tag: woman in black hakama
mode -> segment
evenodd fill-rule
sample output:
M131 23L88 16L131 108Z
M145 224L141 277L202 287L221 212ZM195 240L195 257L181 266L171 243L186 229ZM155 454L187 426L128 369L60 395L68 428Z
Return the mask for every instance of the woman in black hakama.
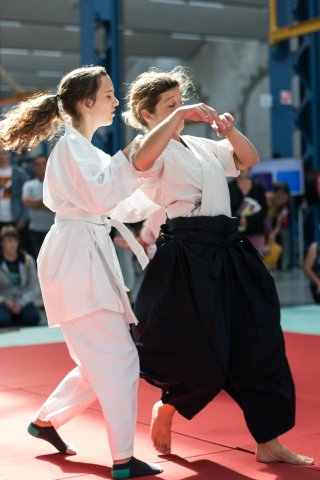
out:
M142 128L147 132L145 136L135 139L129 158L146 179L141 188L153 201L166 208L168 218L159 235L156 254L150 263L135 303L135 312L139 321L134 334L140 357L141 374L148 382L162 389L161 400L154 405L151 434L155 447L162 453L169 453L171 446L170 437L171 421L176 410L189 420L202 409L224 388L242 409L249 429L257 443L257 460L263 462L282 461L297 464L311 464L313 459L295 454L281 445L277 437L293 427L295 419L295 395L293 382L285 353L284 339L280 325L280 307L273 279L265 267L258 253L248 240L239 238L237 219L231 217L230 200L226 176L235 176L259 161L255 147L233 126L233 117L229 114L220 115L212 108L204 104L181 106L188 78L183 70L176 69L170 73L151 70L141 75L131 84L127 112L123 115L130 125ZM204 138L180 135L185 119L209 123L223 140L218 142Z

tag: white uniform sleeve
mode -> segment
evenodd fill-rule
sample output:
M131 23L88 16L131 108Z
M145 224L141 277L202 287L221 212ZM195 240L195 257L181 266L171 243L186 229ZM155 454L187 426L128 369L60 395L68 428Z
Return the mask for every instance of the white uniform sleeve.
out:
M165 149L164 151L156 160L151 168L147 170L143 171L138 171L139 175L140 176L144 178L156 177L160 177L162 173L163 169L164 162L165 156ZM143 138L143 135L139 135L133 140L129 156L130 161L133 165L135 154Z
M161 207L153 202L144 194L142 190L137 189L131 196L121 201L115 208L108 212L108 216L109 216L118 220L125 223L134 223L139 222L147 218Z
M240 173L235 164L234 159L234 150L230 142L226 139L218 141L210 140L212 139L201 138L201 140L205 145L216 157L219 162L222 166L227 177L237 177Z
M162 207L145 220L142 227L140 232L140 236L143 241L146 245L150 245L155 242L159 235L161 225L166 222L166 213L165 208Z
M64 161L72 162L74 173L73 188L69 196L73 204L80 208L96 214L102 214L116 206L120 201L129 196L140 186L141 180L137 172L125 156L121 151L117 152L113 157L106 156L106 165L102 167L102 164L98 154L88 145L80 144L69 135L63 146L64 151L60 152Z

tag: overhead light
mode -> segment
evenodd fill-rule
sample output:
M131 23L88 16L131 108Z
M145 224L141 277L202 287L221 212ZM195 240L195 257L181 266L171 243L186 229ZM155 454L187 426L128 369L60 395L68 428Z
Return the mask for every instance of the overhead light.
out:
M56 57L58 58L64 56L64 54L62 51L48 50L47 50L36 49L31 52L33 56L41 56L52 57Z
M68 24L64 25L63 26L63 30L71 32L79 32L80 30L80 26L78 25L72 24L74 25Z
M41 77L53 77L58 78L62 77L64 73L60 71L50 70L39 70L37 73L38 76Z
M11 48L7 48L3 47L5 48L0 48L0 54L3 55L28 55L30 54L30 50L26 49Z
M155 3L167 4L178 5L185 5L186 3L186 1L184 0L149 0L150 2Z
M174 39L181 40L199 41L202 40L202 35L199 34L179 33L174 32L170 34L170 37Z
M0 27L17 28L21 27L22 26L22 22L20 21L2 20L0 20Z
M224 4L220 2L214 2L202 0L149 0L150 2L155 3L178 5L197 7L209 8L220 9L225 8Z
M214 2L199 0L189 0L188 3L189 6L196 7L210 8L217 9L221 9L225 8L225 5L223 3L219 2Z

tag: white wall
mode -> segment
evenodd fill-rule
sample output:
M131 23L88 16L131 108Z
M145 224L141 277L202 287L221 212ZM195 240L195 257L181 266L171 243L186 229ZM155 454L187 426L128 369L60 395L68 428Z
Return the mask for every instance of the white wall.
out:
M262 159L270 156L270 109L261 107L260 100L261 94L269 94L268 75L268 45L253 41L222 41L224 42L207 43L186 63L178 59L138 58L127 63L125 67L125 82L129 83L140 73L146 70L152 65L164 70L169 70L180 64L191 68L191 72L200 97L192 101L204 101L222 113L228 111L234 114L236 121L236 126L251 139L258 149ZM185 128L185 133L203 136L211 135L211 128L203 124L193 124ZM126 131L126 140L130 141L136 132Z
M253 141L262 157L270 155L270 110L260 106L260 94L269 94L269 89L267 77L268 57L268 45L252 41L229 41L227 42L218 42L211 44L206 44L190 62L196 75L196 81L201 99L202 99L222 113L228 111L234 114L237 127Z

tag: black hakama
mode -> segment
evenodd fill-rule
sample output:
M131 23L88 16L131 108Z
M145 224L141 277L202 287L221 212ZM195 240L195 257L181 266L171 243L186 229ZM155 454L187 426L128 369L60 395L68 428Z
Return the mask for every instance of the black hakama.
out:
M133 331L140 357L141 377L162 389L162 402L171 404L185 417L190 419L197 413L223 389L228 392L242 408L249 430L258 443L269 441L293 427L295 412L295 397L294 386L286 357L283 335L280 325L280 306L273 279L256 251L248 240L238 238L238 219L221 215L214 217L175 218L164 225L157 243L157 251L147 270L135 304L135 312L140 324Z

